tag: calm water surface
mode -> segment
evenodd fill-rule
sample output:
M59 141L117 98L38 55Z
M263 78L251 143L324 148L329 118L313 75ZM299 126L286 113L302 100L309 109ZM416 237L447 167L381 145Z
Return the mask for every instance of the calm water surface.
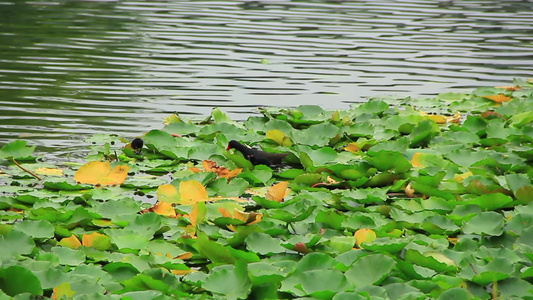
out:
M83 147L82 138L92 133L116 133L131 139L151 129L162 127L161 119L176 111L183 115L208 115L212 107L219 107L235 119L245 120L259 106L295 106L303 104L316 104L328 108L347 108L350 103L363 101L370 96L393 94L418 96L465 90L478 86L510 84L513 77L526 78L533 76L533 1L490 1L486 0L410 1L289 1L283 0L245 1L36 1L4 0L0 2L0 145L19 138L28 140L42 151L54 151L55 155L67 154Z

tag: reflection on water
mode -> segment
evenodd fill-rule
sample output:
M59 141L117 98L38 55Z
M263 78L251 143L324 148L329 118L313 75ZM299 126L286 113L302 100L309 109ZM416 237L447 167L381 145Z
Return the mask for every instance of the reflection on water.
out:
M509 84L513 77L525 78L533 74L533 21L533 3L529 1L448 0L348 1L160 1L29 1L9 0L0 2L0 145L17 138L31 139L33 143L66 153L74 150L82 136L96 132L110 132L133 138L151 128L160 128L162 118L175 111L189 115L207 115L214 106L220 107L236 119L245 119L258 106L296 106L302 104L316 104L329 108L346 108L350 102L364 101L369 96L389 94L400 95L432 95L442 92L468 89L481 85Z

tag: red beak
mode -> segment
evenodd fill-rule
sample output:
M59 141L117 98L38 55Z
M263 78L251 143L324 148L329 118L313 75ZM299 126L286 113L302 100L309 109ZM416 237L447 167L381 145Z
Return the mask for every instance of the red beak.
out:
M229 143L226 149L227 152L230 148L230 146Z

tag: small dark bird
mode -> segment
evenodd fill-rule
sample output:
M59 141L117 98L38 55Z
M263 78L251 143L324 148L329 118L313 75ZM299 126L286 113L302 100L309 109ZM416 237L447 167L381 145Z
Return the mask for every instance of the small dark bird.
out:
M136 153L140 153L142 148L144 144L143 140L140 138L135 138L131 143L131 147L134 151Z
M284 157L288 155L288 153L271 153L260 150L250 148L234 140L231 140L228 145L226 151L232 148L237 150L241 152L246 159L250 161L254 165L259 165L261 164L269 166L277 165L281 164Z

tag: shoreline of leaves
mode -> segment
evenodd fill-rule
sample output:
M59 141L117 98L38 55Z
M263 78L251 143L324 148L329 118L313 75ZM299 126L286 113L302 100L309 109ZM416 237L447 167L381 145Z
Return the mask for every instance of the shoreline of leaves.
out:
M493 297L524 299L532 298L533 222L533 171L531 165L533 158L533 102L531 84L522 82L523 88L479 88L471 94L448 93L425 99L380 98L343 110L326 111L316 106L302 106L292 109L268 108L243 123L234 122L216 108L206 120L191 123L173 114L162 130L152 130L144 136L146 146L140 155L129 148L117 149L103 142L93 148L86 165L61 170L49 164L33 163L32 151L20 140L0 148L0 157L7 163L13 158L44 178L40 181L12 164L2 169L0 243L0 293L13 296L23 293L59 298L90 299L108 298L125 299L156 298L283 299L486 299ZM251 165L239 152L225 151L228 140L236 139L272 152L288 152L288 168L280 169ZM13 279L24 279L24 285Z

